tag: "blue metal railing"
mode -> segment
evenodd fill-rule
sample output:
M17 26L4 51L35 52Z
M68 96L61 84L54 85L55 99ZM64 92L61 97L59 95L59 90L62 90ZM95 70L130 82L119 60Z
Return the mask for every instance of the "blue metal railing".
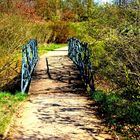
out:
M68 41L68 55L73 62L75 63L78 68L80 72L80 74L84 82L86 87L89 86L92 91L95 91L94 80L92 66L90 58L90 53L88 48L88 44L87 43L83 43L78 40L79 39L74 38L70 38Z
M23 47L22 52L22 67L21 82L21 91L23 94L26 90L29 84L31 79L31 75L38 60L38 53L37 44L37 40L33 39L31 40Z

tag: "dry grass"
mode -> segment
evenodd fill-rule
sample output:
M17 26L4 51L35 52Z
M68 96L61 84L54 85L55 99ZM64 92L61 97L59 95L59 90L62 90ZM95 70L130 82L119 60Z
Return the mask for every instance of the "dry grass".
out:
M44 42L47 38L48 33L49 31L47 29L47 24L43 24L33 22L23 18L21 16L15 15L10 15L12 16L6 15L1 15L0 18L1 19L0 26L0 82L0 89L6 84L12 80L15 77L20 74L21 68L21 62L22 56L21 49L22 51L22 46L26 43L32 38L36 38L39 42Z

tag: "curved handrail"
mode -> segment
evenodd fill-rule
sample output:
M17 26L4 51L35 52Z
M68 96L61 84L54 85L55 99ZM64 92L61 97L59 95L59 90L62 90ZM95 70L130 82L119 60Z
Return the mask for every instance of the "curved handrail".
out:
M38 60L38 53L37 44L37 40L33 39L32 39L23 47L22 52L22 65L21 80L21 91L23 94L26 90L28 86L31 79L31 75Z

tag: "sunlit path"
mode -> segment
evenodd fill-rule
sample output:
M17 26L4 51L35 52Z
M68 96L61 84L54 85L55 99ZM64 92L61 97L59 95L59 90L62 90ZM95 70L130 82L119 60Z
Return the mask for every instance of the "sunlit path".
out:
M103 125L101 120L96 116L96 111L97 107L95 106L93 101L92 101L87 97L84 89L84 85L82 83L77 69L72 62L67 56L67 47L58 49L42 56L39 61L34 72L31 84L29 91L30 96L28 101L24 103L23 107L17 114L17 118L12 122L9 134L9 139L20 140L38 140L36 139L45 140L103 140L108 139L106 140L112 139L111 135L107 131ZM46 62L46 57L48 61L48 65Z

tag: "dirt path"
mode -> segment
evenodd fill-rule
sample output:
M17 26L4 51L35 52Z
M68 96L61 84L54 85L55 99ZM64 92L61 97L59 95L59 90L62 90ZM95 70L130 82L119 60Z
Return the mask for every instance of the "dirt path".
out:
M9 135L9 139L20 140L103 140L107 140L112 139L111 137L105 129L100 119L96 118L96 107L92 101L88 99L85 95L84 87L80 80L78 71L71 61L67 56L67 47L65 47L46 54L41 57L34 73L31 85L29 90L30 96L28 101L24 103L22 109L18 112L17 116L11 125ZM46 58L47 56L49 67L49 74L47 73Z

